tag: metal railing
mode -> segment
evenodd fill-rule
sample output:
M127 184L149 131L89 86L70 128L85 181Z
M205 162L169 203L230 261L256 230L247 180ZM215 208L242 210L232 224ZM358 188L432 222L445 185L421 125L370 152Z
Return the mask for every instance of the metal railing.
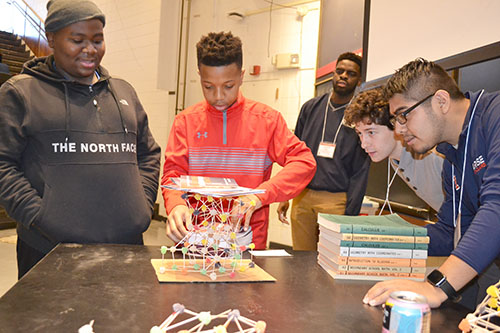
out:
M51 53L47 40L45 36L44 23L42 18L38 16L28 4L22 0L6 0L5 3L10 6L13 10L10 11L13 17L11 17L12 24L11 25L11 32L19 36L26 44L36 56L40 56L47 55Z

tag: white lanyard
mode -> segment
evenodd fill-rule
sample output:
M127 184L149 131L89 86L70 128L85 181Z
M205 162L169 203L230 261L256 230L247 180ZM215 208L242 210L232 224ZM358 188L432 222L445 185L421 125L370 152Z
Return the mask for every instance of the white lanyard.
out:
M327 120L329 106L331 105L330 101L333 93L332 91L329 95L325 110L324 121L322 133L322 137L321 142L324 142L325 132ZM344 116L343 116L339 125L336 132L334 139L333 144L336 144L338 134L339 134L340 129L342 126L344 120ZM345 105L340 106L334 109L332 104L332 111L336 111L344 107Z
M387 185L386 194L383 206L382 207L379 212L379 216L381 215L384 210L386 203L388 207L391 214L393 213L390 205L389 198L390 188L398 172L399 168L399 163L392 178L390 177L391 159L388 159L388 166L387 181Z
M484 91L483 89L479 95L473 107L470 118L467 131L466 137L466 141L464 151L463 165L460 189L460 193L458 209L458 216L456 216L455 201L455 186L454 181L455 177L454 170L454 164L451 165L452 171L451 183L453 196L453 219L455 231L454 243L454 247L456 247L461 236L461 212L463 192L465 171L466 168L467 150L469 139L470 130L472 122L476 109L478 103Z

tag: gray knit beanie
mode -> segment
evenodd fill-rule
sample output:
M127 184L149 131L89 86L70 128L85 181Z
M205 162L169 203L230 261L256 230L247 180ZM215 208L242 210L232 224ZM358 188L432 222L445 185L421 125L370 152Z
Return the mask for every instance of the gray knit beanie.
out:
M55 32L65 27L78 22L93 19L99 19L105 26L105 16L93 1L81 0L50 0L47 4L48 13L45 22L45 32Z

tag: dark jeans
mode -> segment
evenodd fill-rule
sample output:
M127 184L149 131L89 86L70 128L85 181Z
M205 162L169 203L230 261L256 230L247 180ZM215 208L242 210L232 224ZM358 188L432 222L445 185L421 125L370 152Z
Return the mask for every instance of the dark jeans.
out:
M45 254L35 249L24 242L18 237L17 242L17 252L18 274L18 279L20 279L34 266L45 256Z

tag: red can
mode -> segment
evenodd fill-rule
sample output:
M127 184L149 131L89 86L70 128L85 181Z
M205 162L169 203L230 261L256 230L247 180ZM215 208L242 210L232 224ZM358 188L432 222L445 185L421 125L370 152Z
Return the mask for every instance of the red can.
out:
M422 295L413 292L405 291L392 292L389 298L385 303L382 333L430 333L431 312L426 298Z

